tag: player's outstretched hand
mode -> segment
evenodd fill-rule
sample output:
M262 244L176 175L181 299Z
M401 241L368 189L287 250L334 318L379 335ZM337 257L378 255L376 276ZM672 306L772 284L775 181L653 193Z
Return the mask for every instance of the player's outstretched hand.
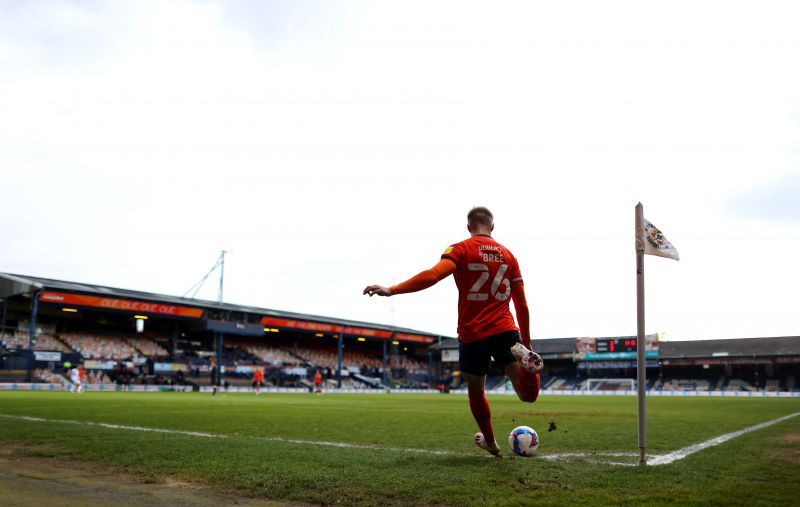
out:
M386 287L381 286L377 285L371 285L364 288L363 294L371 296L375 295L382 296L391 296L390 290Z

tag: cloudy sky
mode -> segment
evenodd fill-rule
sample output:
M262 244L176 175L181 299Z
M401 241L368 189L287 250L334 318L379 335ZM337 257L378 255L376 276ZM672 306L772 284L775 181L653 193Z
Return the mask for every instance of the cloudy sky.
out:
M670 339L800 335L800 35L798 2L436 2L88 1L0 2L0 226L3 232L0 270L181 295L209 269L221 249L228 249L226 301L406 326L453 336L455 332L457 292L451 279L419 294L377 299L360 295L365 284L398 282L436 262L443 248L466 237L465 214L474 205L488 205L496 216L495 236L519 257L533 314L533 337L630 335L635 333L634 204L643 201L646 217L660 227L681 253L681 261L646 258L648 332L665 331ZM198 295L215 299L214 282Z

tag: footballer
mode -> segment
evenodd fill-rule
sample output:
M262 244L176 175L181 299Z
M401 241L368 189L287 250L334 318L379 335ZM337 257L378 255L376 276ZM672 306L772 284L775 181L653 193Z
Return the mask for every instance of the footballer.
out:
M362 293L370 295L389 296L420 291L430 287L452 274L459 292L458 307L458 329L460 370L468 386L469 405L480 431L475 434L475 444L496 456L500 456L500 449L496 441L492 425L490 408L485 395L485 384L492 360L505 370L520 400L531 403L537 400L540 388L539 373L544 366L540 356L531 350L529 311L525 296L522 276L517 260L509 250L491 237L494 227L493 214L486 207L476 207L469 211L467 218L470 237L447 248L436 265L397 285L387 287L376 285L367 286ZM514 302L517 324L512 316L509 307L510 301Z

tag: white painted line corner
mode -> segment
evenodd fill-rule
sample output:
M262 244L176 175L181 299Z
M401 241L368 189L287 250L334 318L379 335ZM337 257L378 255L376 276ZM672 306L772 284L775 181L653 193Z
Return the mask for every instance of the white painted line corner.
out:
M779 418L768 421L737 431L726 434L692 445L683 448L661 456L654 457L646 464L654 466L669 464L682 459L690 455L711 447L719 445L730 440L751 432L759 430L790 419L795 417L800 416L800 412L796 412Z

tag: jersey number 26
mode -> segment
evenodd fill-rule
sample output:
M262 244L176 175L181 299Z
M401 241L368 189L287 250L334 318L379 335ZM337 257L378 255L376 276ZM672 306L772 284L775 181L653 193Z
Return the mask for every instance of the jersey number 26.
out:
M488 266L481 263L468 263L468 270L473 271L480 272L480 276L471 288L466 299L473 301L485 301L489 299L489 294L481 291L483 287L489 279L490 275ZM508 264L501 264L491 284L490 291L493 297L499 301L504 301L508 299L511 292L509 279L504 277L508 268ZM501 285L504 289L500 292Z

